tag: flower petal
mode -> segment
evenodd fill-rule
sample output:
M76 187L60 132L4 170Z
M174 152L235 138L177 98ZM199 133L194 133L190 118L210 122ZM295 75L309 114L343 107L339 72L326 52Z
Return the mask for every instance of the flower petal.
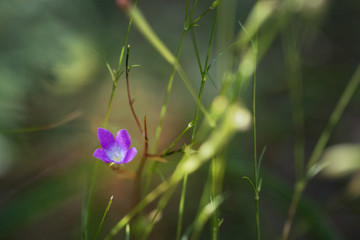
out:
M116 143L114 137L111 132L103 128L98 128L98 137L100 144L105 151L110 150Z
M123 130L118 131L116 138L116 141L119 147L124 150L128 150L131 144L131 141L130 136L126 129L121 129Z
M109 158L105 151L102 149L96 149L93 155L95 157L105 162L106 163L112 162Z
M122 164L128 163L129 162L134 158L137 153L137 151L135 147L133 147L129 149L126 154L122 162Z

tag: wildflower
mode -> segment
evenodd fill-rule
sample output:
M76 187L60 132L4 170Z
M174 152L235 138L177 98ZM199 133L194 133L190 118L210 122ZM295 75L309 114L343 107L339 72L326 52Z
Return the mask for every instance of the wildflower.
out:
M131 144L131 140L129 135L126 129L123 129L118 132L115 139L111 132L103 128L98 128L98 138L102 149L99 148L95 150L93 156L107 163L124 164L130 162L134 158L137 153L136 147L129 148Z

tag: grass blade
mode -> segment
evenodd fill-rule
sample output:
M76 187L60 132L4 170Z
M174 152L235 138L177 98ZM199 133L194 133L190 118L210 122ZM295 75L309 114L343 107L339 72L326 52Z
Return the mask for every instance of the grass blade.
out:
M353 76L346 87L331 116L327 125L321 135L317 143L313 152L307 165L307 170L311 169L317 162L319 159L321 154L327 143L334 128L337 124L345 109L360 83L360 65L358 65L356 70Z
M108 204L106 208L101 221L99 225L97 233L95 237L95 240L98 239L98 236L101 230L103 223L108 212L111 206L113 198L113 196L111 196L109 200Z

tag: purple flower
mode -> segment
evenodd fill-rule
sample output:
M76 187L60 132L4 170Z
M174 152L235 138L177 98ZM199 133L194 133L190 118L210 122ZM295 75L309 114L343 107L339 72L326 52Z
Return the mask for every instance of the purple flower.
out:
M98 128L98 136L100 144L103 149L96 149L93 156L105 162L105 163L109 163L124 164L130 162L134 158L137 153L136 147L129 148L131 144L131 140L129 135L126 129L119 130L116 136L116 141L111 132L103 128Z

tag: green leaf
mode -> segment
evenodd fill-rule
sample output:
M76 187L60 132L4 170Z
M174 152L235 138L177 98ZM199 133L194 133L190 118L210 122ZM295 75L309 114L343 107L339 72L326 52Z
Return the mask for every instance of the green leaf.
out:
M109 72L112 78L112 81L115 82L115 79L114 72L111 67L109 63L103 55L96 49L95 49L97 53L101 56L103 60L106 65Z
M97 239L102 227L103 223L108 212L111 206L112 200L113 200L113 196L111 196L109 200L108 204L106 208L103 216L98 228L97 235L96 233L95 239Z
M245 179L248 180L248 181L250 184L255 194L257 193L257 191L252 181L249 177L245 176L241 178Z
M266 150L267 146L265 146L262 151L260 156L258 160L257 175L258 176L259 176L260 170L260 168L264 154Z
M258 193L260 193L262 185L262 178L260 178L257 188Z
M130 64L129 69L142 66L143 65L131 65Z

